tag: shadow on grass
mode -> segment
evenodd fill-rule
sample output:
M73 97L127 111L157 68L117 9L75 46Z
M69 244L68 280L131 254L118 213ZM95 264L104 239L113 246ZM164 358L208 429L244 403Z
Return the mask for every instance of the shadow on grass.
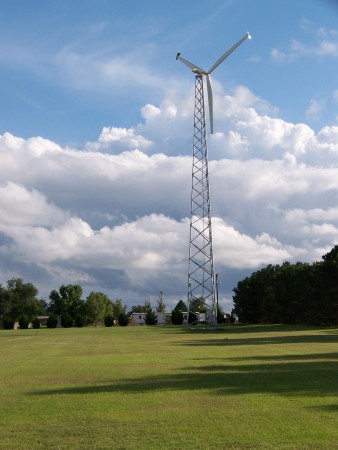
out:
M288 344L313 343L338 343L338 334L329 331L328 333L317 335L313 334L309 334L278 336L271 334L267 336L260 336L250 335L250 337L238 337L235 335L227 335L226 337L212 338L207 340L197 339L192 339L188 341L177 342L176 345L193 346L235 346L239 345L243 346L252 345L263 345L272 344L274 345L279 344L284 345Z
M320 360L330 360L332 359L338 361L338 351L337 353L313 354L290 354L284 355L264 356L250 357L227 358L226 357L227 361L232 361L236 362L249 360L252 361L285 361L285 360L289 361Z
M313 406L308 409L315 410L329 412L338 412L338 404L332 404L330 405L325 405Z
M193 367L186 367L181 373L158 375L152 375L136 379L126 379L105 384L94 384L82 386L73 386L42 390L35 390L29 394L34 395L80 395L121 392L130 394L159 391L189 391L208 390L211 395L223 395L230 394L234 395L271 393L289 396L334 396L337 392L338 361L335 354L302 356L305 361L280 362L280 358L271 357L270 363L258 363L232 366L223 364ZM332 410L337 411L333 406Z
M234 358L207 358L196 359L190 361L203 361L204 364L184 368L178 372L159 375L152 375L149 367L149 375L141 378L129 378L103 383L94 383L81 386L70 386L31 391L29 395L79 395L115 393L135 394L140 393L162 391L207 391L211 395L277 394L291 396L336 396L338 388L338 353L314 353L310 354L289 354L268 356L264 354L262 356ZM231 331L227 328L212 332L204 330L198 330L191 332L191 340L176 341L173 345L194 346L232 346L305 344L312 343L338 343L338 330L330 328L319 329L321 334L314 334L314 328L267 326L233 328ZM333 404L323 408L328 411L337 411L337 405ZM275 334L276 331L283 332L298 331L285 335ZM269 332L262 336L257 334L252 330ZM211 365L204 363L208 361L216 361ZM208 333L208 339L203 338L204 333ZM180 330L186 334L188 330Z
M292 332L320 331L329 332L333 334L338 334L338 327L334 326L321 326L299 325L270 324L267 325L220 325L216 327L207 327L203 325L187 326L186 325L181 327L181 332L191 332L194 334L220 333L233 334L244 334L251 333L249 334L260 333L269 333Z

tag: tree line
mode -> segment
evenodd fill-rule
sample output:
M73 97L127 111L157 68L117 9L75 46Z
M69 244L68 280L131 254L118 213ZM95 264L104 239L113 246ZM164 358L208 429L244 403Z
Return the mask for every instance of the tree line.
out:
M38 289L31 283L26 283L20 278L13 278L8 280L6 286L0 285L0 318L5 329L12 329L15 323L19 323L20 328L28 328L29 324L37 328L41 325L38 316L48 316L47 326L53 328L57 326L60 320L60 325L66 328L74 326L81 327L87 325L102 325L111 326L115 323L125 327L129 322L129 316L133 313L143 313L145 325L156 325L158 321L158 313L166 313L166 306L161 292L154 309L147 299L143 304L133 305L128 312L121 299L111 300L105 293L93 291L83 300L83 288L77 284L61 285L59 289L50 292L48 301L37 299ZM181 325L184 320L184 315L187 311L187 305L180 299L171 311L170 322L175 325ZM203 298L195 299L190 305L189 323L194 323L197 317L195 312L207 312ZM218 319L221 323L224 319L224 311L218 306Z
M311 264L299 262L292 264L286 261L281 265L268 265L240 281L234 289L232 317L236 316L241 323L271 323L325 325L338 324L338 244L331 251L322 257L322 261ZM13 328L14 322L19 322L21 328L27 328L29 323L36 323L37 316L48 315L49 326L57 326L57 317L61 318L61 325L65 327L104 324L110 327L116 320L122 326L128 324L130 313L145 313L145 323L154 326L157 322L157 313L165 312L166 307L161 293L154 310L148 300L141 305L134 305L129 312L121 299L111 300L105 293L92 291L85 300L82 299L83 293L82 286L75 284L61 285L59 289L50 291L49 301L37 299L38 289L31 283L26 283L19 277L8 280L6 286L0 285L0 317L5 328ZM188 311L186 305L181 299L172 311L171 322L178 325L183 323L183 313ZM189 324L195 321L194 312L204 312L205 306L202 298L194 300L196 304L190 304ZM218 306L218 321L223 322L224 311Z
M238 283L234 290L233 300L234 306L233 312L241 323L275 323L294 324L327 325L338 324L338 244L330 252L322 256L322 261L311 264L299 262L292 264L286 261L281 265L269 265L255 272Z
M37 316L48 316L47 325L52 328L57 326L59 321L64 328L75 326L80 327L87 325L102 325L111 326L117 322L121 327L129 324L129 316L133 313L145 313L144 322L148 325L157 325L157 313L165 313L166 307L161 292L154 310L148 299L142 304L134 305L127 313L127 305L124 305L121 299L111 300L105 293L93 291L83 300L83 290L81 286L76 284L63 285L57 290L52 290L49 295L49 301L37 299L38 289L31 283L26 283L20 278L13 278L8 280L6 286L0 285L0 315L4 328L11 329L18 321L20 328L27 328L30 323L39 328L40 321ZM175 309L176 315L173 323L178 324L183 322L183 311L186 311L186 305L180 300Z
M82 299L83 291L81 286L75 284L61 285L59 289L50 291L49 301L41 300L37 299L38 289L31 283L25 283L21 278L13 278L8 280L6 286L0 285L0 318L2 318L4 328L12 328L15 322L19 322L20 328L27 328L29 323L34 323L37 317L47 315L51 327L56 326L60 317L62 327L67 327L76 326L80 327L89 324L93 324L114 323L115 320L119 320L120 324L124 325L128 323L127 306L123 305L120 299L113 301L104 293L92 291L85 300Z

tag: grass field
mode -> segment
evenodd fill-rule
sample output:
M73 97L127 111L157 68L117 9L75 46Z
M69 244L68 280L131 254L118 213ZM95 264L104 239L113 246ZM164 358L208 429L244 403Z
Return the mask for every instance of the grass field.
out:
M338 328L318 329L276 326L228 327L217 331L193 330L177 327L142 327L119 328L47 329L34 330L0 331L0 449L281 449L338 449Z

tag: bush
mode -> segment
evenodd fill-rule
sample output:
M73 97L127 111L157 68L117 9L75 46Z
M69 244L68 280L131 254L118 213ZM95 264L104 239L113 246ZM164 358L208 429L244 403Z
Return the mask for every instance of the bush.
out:
M9 330L14 328L14 325L15 321L13 319L4 317L3 320L3 327L5 330Z
M73 319L70 314L66 312L67 313L62 314L61 319L61 326L65 328L68 328L73 326Z
M129 318L127 314L123 314L123 313L119 315L118 320L120 326L127 326L129 322Z
M38 318L36 318L32 321L32 325L34 329L39 329L40 327L40 322Z
M47 320L47 328L56 328L58 323L58 320L56 316L52 314L50 315L49 316Z
M171 317L171 321L173 325L182 325L183 323L184 318L183 313L182 311L174 309L172 312Z
M29 323L30 325L30 320L28 316L27 316L24 315L20 317L18 321L19 323L20 329L28 329Z
M188 324L196 324L197 322L197 315L195 313L191 312L189 312L188 320Z
M104 323L106 327L112 327L114 324L114 317L111 315L107 315L104 319Z
M148 325L157 325L158 320L157 316L155 312L149 309L146 314L144 320L147 326Z
M77 315L75 318L75 326L78 327L83 327L85 324L86 326L87 318L83 315Z

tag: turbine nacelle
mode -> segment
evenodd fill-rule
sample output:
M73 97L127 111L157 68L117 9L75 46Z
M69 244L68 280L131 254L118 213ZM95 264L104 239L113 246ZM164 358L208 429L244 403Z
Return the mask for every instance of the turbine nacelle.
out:
M208 73L204 71L201 71L201 70L197 68L193 68L192 71L192 72L197 74L198 75L207 75Z
M203 70L198 66L185 59L180 56L181 54L177 52L176 59L180 61L192 70L192 72L196 74L196 76L206 76L208 97L209 112L210 126L210 133L213 134L213 104L212 91L210 79L210 73L214 71L234 50L236 50L239 45L247 39L252 39L251 35L247 32L241 39L221 56L208 71Z

